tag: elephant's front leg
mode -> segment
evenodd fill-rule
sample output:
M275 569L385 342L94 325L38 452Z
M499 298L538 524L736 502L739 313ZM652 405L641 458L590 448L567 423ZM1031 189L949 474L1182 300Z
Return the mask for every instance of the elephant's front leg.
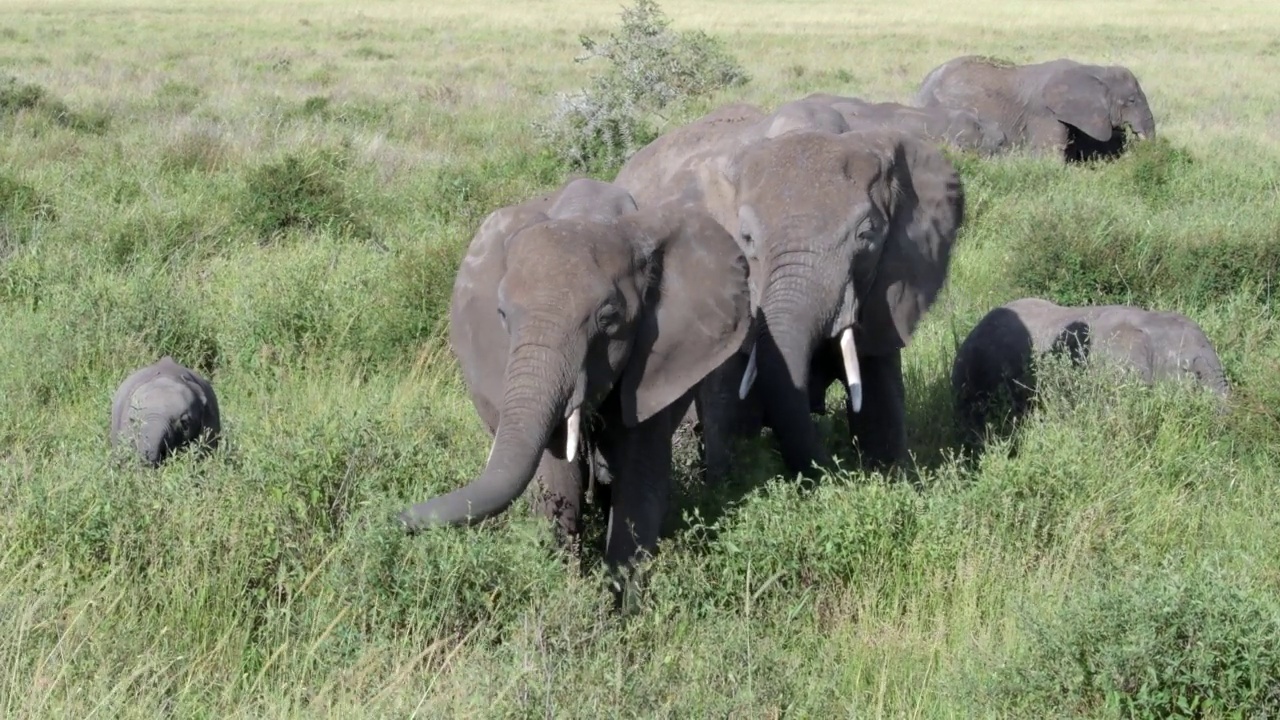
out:
M615 598L620 601L637 587L638 579L632 577L635 565L642 560L644 554L651 556L656 553L658 541L670 501L673 419L682 416L692 398L686 398L635 427L615 432L606 450L614 473L609 520L606 535L605 560L618 582Z
M549 450L543 450L532 488L531 504L534 512L553 521L556 540L560 546L576 549L583 527L582 517L583 483L582 460L578 458L571 462L555 455Z
M859 355L859 362L863 385L863 398L860 412L854 413L847 396L846 406L851 434L862 455L874 467L883 467L907 460L907 441L905 423L905 393L901 365L901 350L895 350L887 354L875 356Z
M703 461L708 484L715 485L726 481L732 465L733 448L737 439L758 436L762 425L762 419L757 390L753 386L746 398L738 398L749 355L735 353L721 366L704 378L694 396L697 414L701 425Z

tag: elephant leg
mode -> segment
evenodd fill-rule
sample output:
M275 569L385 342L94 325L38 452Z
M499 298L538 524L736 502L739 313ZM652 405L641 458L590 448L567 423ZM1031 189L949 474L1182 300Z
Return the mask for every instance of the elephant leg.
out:
M582 464L580 460L569 462L554 455L548 450L543 450L535 476L531 504L534 512L553 521L556 540L561 547L575 547L582 531L583 477Z
M645 554L651 556L656 553L658 541L669 505L671 492L671 437L675 427L671 417L679 417L689 399L655 415L636 427L615 435L607 453L616 472L611 490L611 505L606 537L605 560L615 580L615 601L621 604L641 588L640 578L634 576L635 565L644 559Z
M738 395L748 360L746 355L736 353L703 380L694 396L694 402L701 427L702 443L702 460L708 484L718 484L726 481L732 466L733 447L737 439L759 434L761 423L756 390L754 386L746 399L739 399Z
M900 349L877 356L858 356L863 383L863 400L860 412L854 414L849 399L846 395L846 406L851 434L863 457L874 467L884 467L907 460L907 443L905 423L905 390L902 374Z

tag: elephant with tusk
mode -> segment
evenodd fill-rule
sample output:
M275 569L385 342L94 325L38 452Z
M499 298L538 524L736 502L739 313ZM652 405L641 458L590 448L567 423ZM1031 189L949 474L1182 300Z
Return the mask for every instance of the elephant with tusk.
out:
M1084 64L1067 58L1022 65L979 56L960 56L938 66L925 75L913 102L920 107L943 107L973 111L981 120L995 122L1008 137L1011 147L1026 146L1034 153L1049 153L1070 161L1120 154L1124 148L1124 128L1129 126L1140 139L1155 137L1155 121L1145 94L1133 72L1124 66Z
M744 346L750 324L746 261L732 237L701 209L682 202L639 207L621 187L579 178L552 195L492 212L480 226L457 272L450 307L450 340L476 410L494 439L482 474L465 486L414 505L401 513L399 519L411 532L434 526L472 524L501 513L538 477L537 512L553 520L561 543L580 535L585 473L608 482L609 516L605 555L611 569L627 567L641 552L654 553L670 495L672 436L701 380Z
M1014 420L1026 413L1035 390L1034 358L1047 354L1066 354L1076 365L1102 360L1132 372L1145 384L1185 376L1223 398L1230 397L1230 388L1215 348L1198 324L1184 315L1121 305L1089 306L1061 306L1048 300L1033 297L1016 300L991 310L974 326L957 351L951 373L951 384L959 428L967 447L979 446L995 400L1004 394Z
M750 264L752 309L759 327L755 350L757 402L748 397L739 405L742 416L753 416L758 402L761 421L772 429L789 472L807 474L833 465L828 451L821 445L811 412L825 413L825 388L838 379L846 388L849 424L866 460L883 465L906 460L905 403L900 354L946 281L952 246L964 216L964 193L957 171L936 146L905 130L866 125L838 134L822 127L795 127L770 138L766 129L776 119L748 106L732 106L657 138L623 165L614 182L630 191L642 206L678 198L701 205L737 240Z
M197 444L206 449L215 449L220 441L221 427L219 407L215 392L207 379L166 355L157 361L130 374L117 389L113 399L110 422L109 441L113 448L127 448L152 467L160 465L174 453L190 444Z

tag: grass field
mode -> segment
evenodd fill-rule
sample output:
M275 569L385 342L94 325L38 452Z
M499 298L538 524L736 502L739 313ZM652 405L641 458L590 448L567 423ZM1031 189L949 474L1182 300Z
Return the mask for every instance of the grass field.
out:
M956 55L979 52L1024 62L1063 57L1129 66L1139 76L1156 116L1159 139L1107 167L1070 167L1026 158L960 159L969 207L947 289L905 355L911 438L919 484L851 472L799 490L767 446L744 451L746 471L715 496L690 486L654 570L649 606L624 622L612 617L600 579L564 566L524 504L486 527L405 538L389 520L405 504L458 485L481 470L489 447L443 337L452 274L479 221L492 209L558 185L564 174L542 154L526 121L545 111L554 92L581 87L592 67L574 63L579 32L599 36L617 24L618 2L231 2L0 2L0 712L5 717L853 717L1276 716L1280 711L1280 336L1274 297L1280 262L1280 12L1263 0L1084 2L668 0L661 6L677 28L700 28L722 39L752 77L671 121L739 98L768 106L818 90L904 102L928 69ZM1130 302L1190 314L1216 344L1236 393L1229 413L1177 384L1148 389L1081 377L1052 385L1009 456L1000 444L972 468L953 461L947 378L955 345L990 307L1027 294L1071 302ZM211 376L223 409L226 448L204 463L183 456L156 472L116 467L105 452L110 396L127 373L167 352Z

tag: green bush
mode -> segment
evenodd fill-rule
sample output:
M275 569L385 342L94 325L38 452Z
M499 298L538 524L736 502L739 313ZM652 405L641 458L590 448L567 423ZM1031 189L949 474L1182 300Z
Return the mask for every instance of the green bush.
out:
M1255 215L1242 222L1220 222L1221 207L1246 205L1267 194L1266 177L1246 176L1226 179L1218 168L1208 168L1184 150L1163 141L1143 141L1119 160L1084 172L1040 177L1030 191L1053 194L1056 202L1037 204L1013 220L1010 257L1012 276L1020 294L1052 298L1063 304L1134 303L1147 306L1176 300L1202 307L1242 292L1262 302L1274 293L1280 262L1280 217ZM1010 189L1005 180L1019 181L1027 187L1028 175L1012 162L1008 168L967 166L969 173L978 175L975 205L982 205L983 192Z
M619 164L658 135L651 116L669 108L679 109L684 103L728 87L745 84L751 78L718 40L701 31L674 32L655 0L636 0L636 4L623 8L621 29L603 43L582 35L579 39L586 53L577 61L600 57L610 63L604 72L594 76L588 89L560 94L548 120L534 125L553 153L570 168L594 171Z
M109 117L100 111L73 111L62 101L49 95L46 89L36 84L20 82L16 77L4 76L0 78L0 117L15 115L23 111L27 111L39 113L58 125L74 130L94 134L102 134L109 125Z
M350 164L346 153L326 149L317 151L294 151L252 169L244 182L243 201L237 214L240 220L264 239L271 239L290 229L313 231L324 229L359 238L370 238L371 230L357 204L349 193L344 176Z
M1080 713L1095 717L1102 714L1144 718L1199 717L1218 714L1233 717L1273 717L1280 712L1280 606L1273 592L1208 565L1185 570L1166 566L1148 569L1127 578L1102 578L1091 589L1072 592L1054 614L1032 614L1028 651L997 672L996 702L1050 714Z

